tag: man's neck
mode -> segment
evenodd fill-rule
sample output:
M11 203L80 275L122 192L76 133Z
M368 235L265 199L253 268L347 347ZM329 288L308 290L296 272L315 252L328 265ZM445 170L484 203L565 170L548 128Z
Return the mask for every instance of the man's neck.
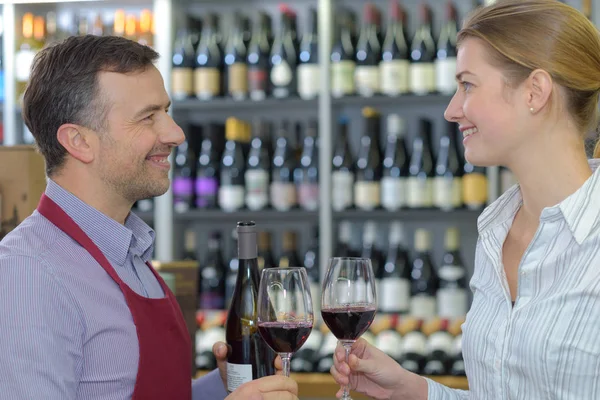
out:
M121 197L108 188L104 184L100 184L94 180L87 177L76 177L71 173L67 174L62 172L51 178L53 181L82 201L123 225L131 210L132 204Z

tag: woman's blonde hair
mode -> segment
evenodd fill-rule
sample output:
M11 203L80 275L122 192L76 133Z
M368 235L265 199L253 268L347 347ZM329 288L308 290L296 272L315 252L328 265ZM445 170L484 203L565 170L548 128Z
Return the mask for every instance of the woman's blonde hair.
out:
M493 5L479 8L466 18L457 38L459 46L465 39L473 37L483 40L488 46L489 63L503 71L508 86L513 88L519 85L536 69L542 69L550 74L554 82L562 88L564 103L579 131L584 134L596 128L597 120L598 98L600 91L600 35L595 26L578 10L556 0L500 0ZM595 156L600 157L600 142L595 148Z

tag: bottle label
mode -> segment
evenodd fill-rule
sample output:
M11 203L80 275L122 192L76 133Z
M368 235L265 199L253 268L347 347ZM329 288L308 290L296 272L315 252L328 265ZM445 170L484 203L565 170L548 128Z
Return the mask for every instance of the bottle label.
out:
M435 79L435 68L433 63L412 63L410 67L410 73L411 91L415 94L420 95L424 95L435 91L436 80Z
M354 177L352 173L347 171L334 171L332 174L332 209L335 211L340 211L351 207L353 203L353 193Z
M450 57L445 59L436 59L435 63L436 83L437 90L442 94L451 95L455 93L457 88L457 83L455 78L456 70L456 57Z
M271 205L278 211L287 211L297 205L296 188L293 183L279 182L272 182L271 185L271 193L270 197L271 201Z
M252 365L248 364L234 364L227 362L227 388L230 393L236 390L237 388L246 383L252 381L253 376L252 371Z
M301 183L298 188L298 202L301 207L306 210L310 211L314 211L318 209L319 201L319 185L315 183Z
M219 188L218 196L219 200L219 204L220 208L224 210L229 212L239 210L244 206L245 194L244 186L238 185L234 185L230 186L223 186Z
M433 183L431 178L425 177L409 177L407 180L407 206L413 208L421 208L432 207L433 203Z
M258 67L249 67L248 72L248 83L250 94L251 99L257 101L263 100L266 98L267 84L267 72L264 68Z
M406 178L383 177L381 181L381 201L384 208L390 211L396 211L406 205Z
M380 72L378 66L357 66L356 68L355 75L356 89L359 95L365 97L370 97L380 92Z
M253 169L245 172L246 196L246 205L251 210L259 210L264 208L268 205L269 195L268 197L269 181L269 175L267 171L260 169Z
M220 85L221 79L219 70L215 68L196 68L194 74L194 90L197 97L202 100L210 99L219 95L220 93Z
M410 308L410 282L406 279L388 277L383 279L380 284L380 288L379 307L382 312L407 312Z
M211 207L216 205L216 199L218 192L218 180L213 177L200 177L196 179L195 187L196 193L196 207L201 208Z
M331 91L333 97L341 97L354 94L355 90L354 74L356 66L354 61L348 60L345 60L337 62L331 64Z
M172 76L171 89L172 95L175 100L182 100L192 95L194 87L193 84L193 68L173 68L172 72Z
M425 336L422 332L416 331L405 333L402 342L402 354L411 353L425 356L427 347L427 341Z
M475 173L463 175L463 198L465 205L470 208L480 208L484 206L487 201L487 177L483 174Z
M292 71L289 65L286 61L282 60L279 64L273 66L270 76L272 82L274 86L279 87L284 87L288 85L292 82L293 77L292 75Z
M402 338L398 332L391 330L386 330L379 333L376 337L375 346L395 360L399 360L402 354Z
M229 66L228 71L228 91L231 96L235 99L240 100L245 98L248 91L248 77L247 64L239 62L233 64Z
M430 354L434 351L441 351L450 356L453 354L453 337L446 331L437 331L429 335L427 342L427 353Z
M411 299L410 312L411 316L422 319L432 318L436 316L436 297L433 296L417 294L412 296Z
M355 203L356 207L360 209L369 211L379 207L381 202L380 197L380 182L362 181L357 181L354 186L354 193Z
M444 176L443 177L434 177L434 187L433 191L434 195L434 206L444 210L450 210L462 207L462 181L460 177Z
M390 61L382 61L379 66L381 77L381 92L386 95L391 96L395 96L409 92L409 70L410 64L408 60L392 60Z
M437 293L438 313L440 317L447 318L455 318L464 317L467 313L467 293L465 289L457 288L440 288Z
M297 69L298 83L298 92L299 96L303 99L310 99L315 98L318 96L321 85L320 74L320 69L318 64L300 64Z

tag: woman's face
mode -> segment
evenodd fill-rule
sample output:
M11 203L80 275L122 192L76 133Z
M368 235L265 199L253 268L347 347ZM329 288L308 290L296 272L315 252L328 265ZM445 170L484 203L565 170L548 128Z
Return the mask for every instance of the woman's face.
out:
M468 38L462 42L457 54L457 71L458 89L448 105L444 115L447 120L458 123L462 133L466 159L471 163L478 166L507 165L509 159L517 153L523 142L527 138L529 109L522 88L511 89L507 86L502 71L488 63L486 54L487 50L483 41L475 38Z

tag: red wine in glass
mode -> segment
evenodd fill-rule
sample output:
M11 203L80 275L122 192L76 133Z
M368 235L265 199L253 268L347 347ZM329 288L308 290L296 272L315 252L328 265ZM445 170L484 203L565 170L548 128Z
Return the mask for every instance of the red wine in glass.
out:
M370 326L376 313L375 307L371 306L364 306L357 305L353 306L322 309L321 313L324 321L336 338L340 340L349 340L353 341L359 338Z
M295 353L306 341L311 332L313 326L312 322L264 322L259 324L259 331L263 338L272 349L278 353Z

